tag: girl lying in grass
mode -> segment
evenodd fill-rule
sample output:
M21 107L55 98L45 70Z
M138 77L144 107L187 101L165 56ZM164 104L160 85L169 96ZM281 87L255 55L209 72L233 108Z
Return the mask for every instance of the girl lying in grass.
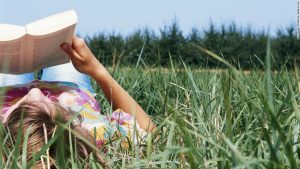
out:
M12 137L12 141L6 146L13 148L17 141L19 130L21 131L21 143L18 150L22 150L22 143L25 139L27 135L24 133L28 132L27 153L27 161L32 160L34 155L41 150L44 145L52 138L58 127L70 122L70 125L64 128L70 127L72 132L68 130L64 130L62 136L68 145L70 133L80 158L86 160L91 154L103 164L103 160L99 154L99 151L93 147L100 147L109 141L114 136L127 136L131 141L135 142L139 140L137 138L154 129L154 125L150 118L140 106L111 76L105 68L95 57L82 39L74 36L72 44L62 44L62 48L70 58L72 63L47 68L43 69L42 80L34 80L33 72L21 75L0 74L0 86L5 86L5 90L1 115L1 119L5 129L7 129ZM92 77L97 83L104 93L107 100L115 111L109 116L104 116L100 114L100 108L94 97L94 93L88 76ZM50 158L54 160L57 153L57 149L54 143L48 150ZM42 168L42 160L37 159L34 165L37 168ZM50 161L51 166L55 165L55 160ZM3 158L8 159L8 153ZM65 153L70 155L70 152Z

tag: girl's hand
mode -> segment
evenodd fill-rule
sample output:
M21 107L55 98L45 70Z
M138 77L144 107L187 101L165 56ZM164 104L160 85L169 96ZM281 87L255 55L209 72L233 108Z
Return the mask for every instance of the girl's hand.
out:
M99 62L90 50L82 38L78 38L75 34L72 41L72 44L64 43L61 46L61 47L66 53L70 58L75 68L80 72L86 74L90 76L93 76L94 73L98 71L98 69L102 67L101 63Z

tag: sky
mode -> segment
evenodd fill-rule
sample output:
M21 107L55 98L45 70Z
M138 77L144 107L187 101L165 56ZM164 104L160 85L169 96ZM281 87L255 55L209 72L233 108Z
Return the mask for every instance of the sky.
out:
M78 22L76 32L83 36L87 35L91 36L95 35L99 32L106 32L110 33L115 32L127 35L140 28L147 27L157 32L166 25L170 24L174 20L178 21L180 29L186 34L194 27L201 29L207 28L210 22L216 23L217 25L228 24L234 21L240 26L250 26L256 30L269 29L272 35L279 28L284 28L290 25L296 26L297 18L297 0L105 0L88 0L84 1L74 0L0 0L0 23L20 25L24 25L41 18L67 10L73 9L77 12L78 18Z

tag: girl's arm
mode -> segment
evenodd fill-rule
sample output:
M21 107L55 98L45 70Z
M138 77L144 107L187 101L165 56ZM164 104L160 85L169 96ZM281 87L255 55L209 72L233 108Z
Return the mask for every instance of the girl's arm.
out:
M138 124L140 125L140 127L147 131L152 131L155 127L155 126L151 119L147 114L133 98L116 82L106 69L96 58L90 50L86 44L83 39L74 36L73 38L72 45L66 43L62 44L63 50L67 53L71 60L74 66L79 72L84 73L90 76L95 79L97 83L100 87L105 95L107 100L112 105L113 109L119 108L133 116L135 116Z

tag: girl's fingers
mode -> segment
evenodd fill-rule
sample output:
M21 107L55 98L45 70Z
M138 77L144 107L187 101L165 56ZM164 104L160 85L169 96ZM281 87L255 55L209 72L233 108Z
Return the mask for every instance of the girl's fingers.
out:
M82 38L74 37L72 43L73 48L75 51L76 52L82 57L86 56L88 47L87 46L83 39Z
M72 60L84 61L82 57L81 57L75 52L71 46L72 45L66 44L68 43L63 43L61 46L61 47L67 54L70 58Z

